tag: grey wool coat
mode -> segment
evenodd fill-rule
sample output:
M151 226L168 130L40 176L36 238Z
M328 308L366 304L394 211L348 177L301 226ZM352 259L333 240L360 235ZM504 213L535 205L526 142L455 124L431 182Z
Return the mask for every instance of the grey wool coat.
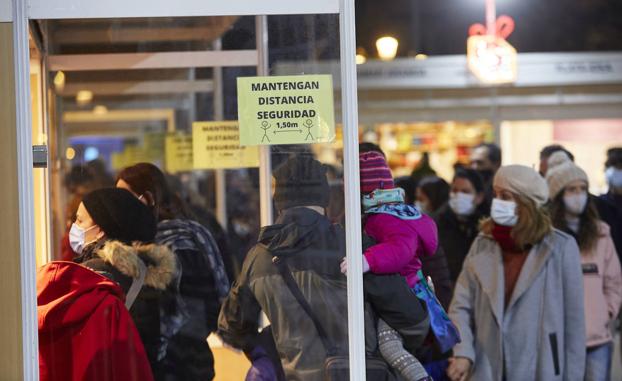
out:
M574 381L583 380L586 350L582 274L579 250L574 238L556 230L546 236L543 241L532 248L524 264L509 303L504 309L504 274L501 248L491 237L481 234L475 240L465 260L463 269L458 279L449 313L450 317L461 333L462 342L454 348L454 356L469 358L473 364L470 380L485 381Z

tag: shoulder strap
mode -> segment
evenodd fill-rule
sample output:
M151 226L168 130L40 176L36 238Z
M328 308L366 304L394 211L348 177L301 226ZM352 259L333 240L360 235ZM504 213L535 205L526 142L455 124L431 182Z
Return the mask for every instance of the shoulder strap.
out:
M330 340L326 332L301 291L294 279L290 269L284 259L274 256L273 258L273 262L277 267L286 285L294 297L312 321L324 346L328 356L332 356L336 354L336 348Z
M145 264L140 258L138 261L138 266L139 274L138 278L134 278L130 287L126 295L125 306L129 311L138 295L144 283L145 278L147 270Z

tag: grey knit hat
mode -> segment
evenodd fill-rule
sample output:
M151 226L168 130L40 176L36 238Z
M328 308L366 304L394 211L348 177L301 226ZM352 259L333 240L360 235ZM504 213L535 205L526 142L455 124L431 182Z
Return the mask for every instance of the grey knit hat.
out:
M500 168L494 178L493 186L505 189L511 192L531 199L539 208L547 202L549 194L547 185L544 179L534 170L526 166L518 165L508 165Z
M561 150L553 154L548 160L548 169L546 178L549 188L549 196L551 200L555 198L569 184L574 181L579 180L583 181L589 184L589 180L585 171L572 162L567 154Z

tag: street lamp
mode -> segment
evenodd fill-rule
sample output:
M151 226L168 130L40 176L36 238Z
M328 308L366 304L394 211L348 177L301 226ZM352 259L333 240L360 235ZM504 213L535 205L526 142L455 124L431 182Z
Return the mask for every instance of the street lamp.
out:
M394 59L397 53L398 46L399 44L397 39L393 37L389 36L384 36L376 40L376 46L378 53L380 59L382 60L389 61Z

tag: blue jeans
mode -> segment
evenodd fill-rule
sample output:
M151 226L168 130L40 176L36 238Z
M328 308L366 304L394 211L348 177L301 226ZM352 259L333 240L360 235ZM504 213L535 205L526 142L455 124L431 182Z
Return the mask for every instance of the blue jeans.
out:
M610 381L611 377L611 372L613 349L613 343L610 342L599 346L587 349L586 362L585 381Z

